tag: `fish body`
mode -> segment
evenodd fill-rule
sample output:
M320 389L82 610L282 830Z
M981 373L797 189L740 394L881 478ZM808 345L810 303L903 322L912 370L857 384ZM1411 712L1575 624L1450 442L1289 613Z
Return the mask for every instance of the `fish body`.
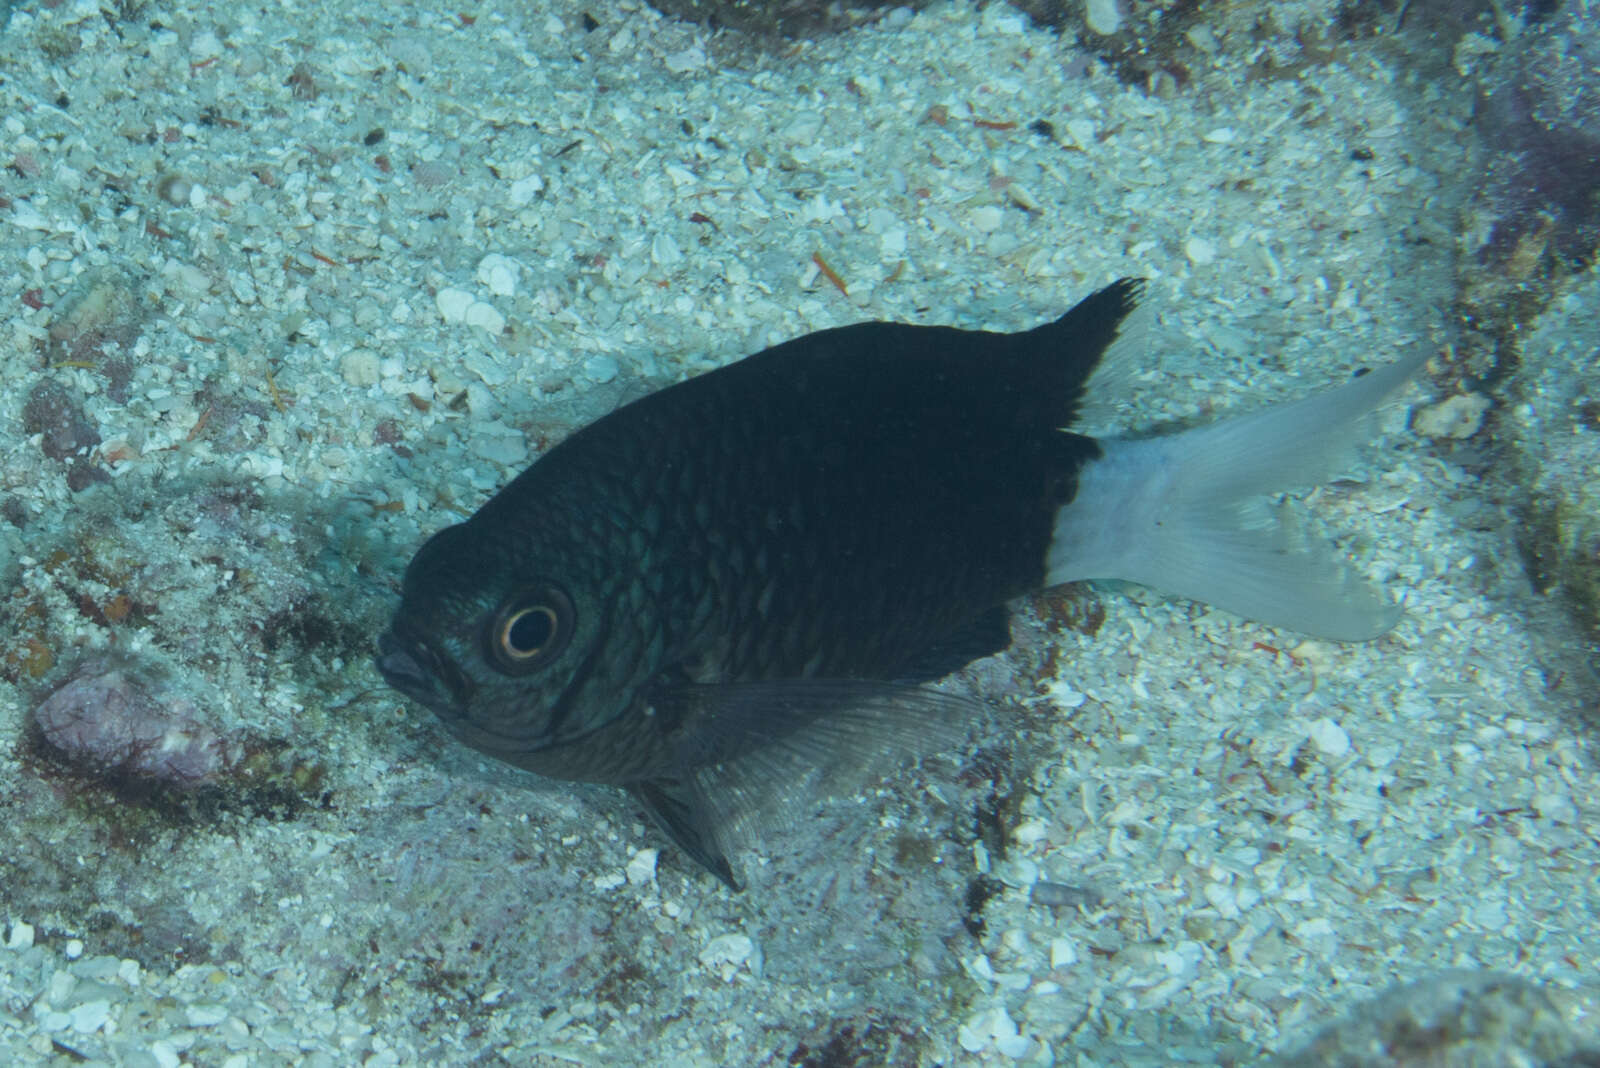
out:
M1368 637L1392 624L1394 614L1318 552L1278 543L1242 500L1282 486L1190 486L1184 437L1109 443L1069 430L1095 374L1119 343L1142 284L1126 279L1096 293L1051 324L1012 334L871 322L807 335L647 396L579 430L536 461L468 519L430 538L407 567L394 624L380 639L377 668L394 687L436 712L457 738L480 751L545 776L626 786L678 844L730 886L738 886L727 856L728 828L827 763L873 751L919 753L960 736L972 715L971 703L918 685L1007 646L1006 601L1076 578L1124 577L1230 604L1230 585L1247 576L1265 588L1238 608L1317 632L1323 615L1346 616L1342 637ZM1334 437L1406 379L1411 369L1400 367L1315 414L1335 424ZM1176 574L1242 547L1261 564L1238 563L1217 582ZM1243 450L1282 447L1277 425L1244 440ZM1224 467L1241 459L1239 441L1210 445ZM1317 465L1302 461L1263 473L1271 481Z

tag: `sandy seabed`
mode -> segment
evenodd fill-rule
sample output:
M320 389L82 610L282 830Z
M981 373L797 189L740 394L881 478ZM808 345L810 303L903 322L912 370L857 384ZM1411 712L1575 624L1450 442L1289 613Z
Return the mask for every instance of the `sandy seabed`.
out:
M1264 79L1260 55L1288 42L1206 32L1209 66L1167 95L1124 84L1074 44L1005 8L944 4L776 50L705 32L624 0L437 11L409 4L173 7L69 1L14 9L0 42L3 363L0 645L0 1046L14 1063L726 1065L1246 1063L1290 1052L1341 1016L1351 1020L1295 1064L1368 1064L1482 1020L1486 1065L1513 1048L1553 1063L1595 1037L1600 868L1590 686L1569 624L1529 587L1502 501L1484 487L1473 405L1425 376L1345 477L1302 503L1407 610L1394 632L1359 647L1316 642L1137 589L1108 587L1017 606L1014 651L966 674L1016 717L1007 739L820 811L741 860L751 888L735 897L675 853L620 794L534 781L469 754L379 683L369 659L405 561L423 536L465 515L552 442L631 396L808 331L873 317L1011 331L1037 324L1116 276L1148 276L1155 310L1148 362L1108 409L1125 430L1194 423L1324 389L1375 363L1448 344L1458 217L1475 167L1467 84L1429 81L1356 44ZM195 786L145 789L152 742L124 738L116 776L88 774L41 740L33 711L63 679L115 673ZM1595 280L1550 306L1540 330L1549 368L1594 342ZM1331 3L1277 4L1279 25L1327 23Z

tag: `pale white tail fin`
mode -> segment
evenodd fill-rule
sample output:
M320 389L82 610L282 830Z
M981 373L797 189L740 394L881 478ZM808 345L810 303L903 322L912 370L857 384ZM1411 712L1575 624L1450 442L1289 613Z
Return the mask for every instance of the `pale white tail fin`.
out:
M1421 366L1420 358L1381 367L1339 388L1295 402L1166 437L1144 440L1101 440L1105 456L1084 466L1075 498L1059 511L1046 565L1048 585L1084 579L1123 579L1214 605L1249 618L1330 639L1356 641L1374 638L1397 623L1401 609L1356 576L1330 545L1303 530L1288 507L1275 507L1267 496L1325 481L1366 433L1367 415L1403 386Z

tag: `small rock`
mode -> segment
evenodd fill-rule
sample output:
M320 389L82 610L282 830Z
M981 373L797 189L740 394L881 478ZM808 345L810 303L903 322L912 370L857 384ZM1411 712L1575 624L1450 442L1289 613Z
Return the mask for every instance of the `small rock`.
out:
M1033 884L1029 899L1032 903L1049 907L1075 907L1096 908L1102 903L1102 896L1094 890L1050 881L1041 880Z
M1028 1036L1020 1034L1013 1034L996 1038L995 1047L998 1052L1007 1057L1014 1060L1019 1060L1029 1056L1035 1052L1037 1047L1033 1039Z
M104 999L96 999L77 1006L71 1010L71 1028L79 1034L89 1034L99 1030L107 1021L110 1015L110 1002Z
M194 34L189 48L191 60L197 63L220 56L224 48L223 44L214 32L207 30Z
M1413 429L1420 434L1437 439L1462 440L1473 436L1481 427L1484 415L1491 405L1488 398L1477 392L1455 395L1418 411L1413 420Z
M341 373L345 381L350 385L364 388L374 385L378 382L380 374L380 362L376 353L366 349L356 349L346 354L341 361Z
M809 145L815 143L824 123L823 117L820 113L809 111L802 111L794 114L787 125L781 130L780 136L784 142L795 145Z
M973 210L969 216L969 222L973 229L982 233L989 233L998 229L1003 221L1003 212L997 205L984 205Z
M94 772L130 774L179 786L191 786L210 781L228 772L243 756L239 743L227 740L198 719L195 707L175 696L160 693L132 672L95 659L87 663L36 707L33 715L45 741L67 759Z
M11 222L19 228L40 231L52 229L52 224L39 210L26 200L18 200L14 202Z
M700 952L698 959L703 966L718 973L724 981L729 981L740 968L747 968L754 974L759 974L761 958L754 942L749 936L741 933L731 933L713 937Z
M473 451L478 455L493 462L509 467L516 466L526 462L528 453L525 437L521 432L501 424L492 424L475 436L472 445Z
M590 358L584 362L583 369L585 375L589 380L598 384L605 384L615 379L620 371L617 361L609 356L597 355Z
M468 326L480 328L492 336L500 335L504 330L506 325L504 317L499 311L487 302L474 300L466 307L462 321Z
M1069 118L1065 125L1066 130L1073 141L1080 149L1089 150L1096 141L1096 127L1093 120L1081 116Z
M979 1053L988 1047L991 1041L990 1037L980 1025L984 1022L981 1016L977 1018L977 1027L971 1022L964 1022L958 1027L957 1038L962 1049L969 1053Z
M61 460L99 444L102 439L96 428L88 419L83 409L81 398L59 382L47 380L37 384L30 392L22 408L23 429L27 434L41 434L41 450L51 459Z

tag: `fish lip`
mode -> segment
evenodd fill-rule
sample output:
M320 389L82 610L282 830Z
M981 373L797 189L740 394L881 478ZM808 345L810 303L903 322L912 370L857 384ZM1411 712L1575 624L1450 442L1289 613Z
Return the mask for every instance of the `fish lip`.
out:
M477 722L467 712L468 701L476 688L461 673L452 660L437 650L423 638L397 625L379 636L373 665L388 685L433 712L452 735L470 747L505 759L538 754L558 744L557 739L547 735L531 736L516 732L501 732Z
M374 667L390 686L434 711L447 721L456 718L457 710L472 695L473 687L450 659L418 636L393 628L379 636Z

